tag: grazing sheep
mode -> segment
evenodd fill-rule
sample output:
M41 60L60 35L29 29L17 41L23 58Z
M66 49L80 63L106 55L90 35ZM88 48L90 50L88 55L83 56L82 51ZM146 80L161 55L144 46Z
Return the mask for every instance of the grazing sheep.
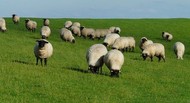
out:
M100 39L105 37L106 35L111 33L111 30L107 29L96 29L94 33L92 38L96 38Z
M43 62L42 64L44 58L44 64L46 67L47 63L47 58L51 57L53 53L53 49L52 44L48 41L44 39L41 39L36 41L37 42L34 48L34 52L36 59L36 65L38 65L38 60L40 59L41 64L43 67Z
M112 49L117 49L123 52L126 50L126 51L130 51L134 52L135 45L135 41L134 37L120 37L116 39L112 47Z
M163 45L159 43L154 43L152 44L147 45L143 51L142 52L142 56L145 61L147 57L150 57L151 59L151 61L153 61L153 57L155 56L158 57L160 63L161 57L164 61L165 63L165 49Z
M150 44L153 44L153 41L152 40L148 40L146 37L142 37L140 43L140 45L139 46L142 51L143 51L146 46Z
M49 19L45 19L47 18L43 19L43 25L45 26L49 26L50 24L50 23Z
M35 31L37 28L37 22L33 21L29 19L26 19L25 21L25 25L28 30L34 32L35 32Z
M72 22L70 21L66 21L64 25L64 27L68 29L72 26Z
M81 27L79 22L74 22L72 26L77 26L79 29Z
M162 38L168 41L171 41L173 38L172 34L171 34L167 32L162 32Z
M86 37L92 38L92 40L94 36L93 35L95 30L92 28L85 28L84 26L80 27L81 33L81 34L86 40Z
M104 57L104 61L105 65L109 68L111 75L112 76L117 75L115 76L119 77L119 73L123 64L124 64L124 55L118 50L110 50Z
M108 29L112 32L110 33L115 33L120 34L121 30L119 27L115 27L113 26Z
M73 36L71 31L65 28L62 28L60 32L60 36L62 40L68 41L74 43L75 43L75 38Z
M104 38L103 44L107 47L108 46L112 46L114 43L116 39L120 37L118 34L114 33L112 34L110 34L106 35L105 40Z
M40 32L43 40L44 39L45 39L49 37L51 33L51 31L49 27L50 26L44 26L41 28L41 32Z
M88 70L91 70L91 72L96 73L98 73L100 68L100 73L102 73L103 60L103 56L107 53L107 48L102 44L95 44L93 45L87 50L86 54L86 58L88 65Z
M80 37L81 36L81 32L79 27L77 26L72 25L71 28L72 33Z
M183 61L183 56L185 51L185 47L183 43L179 42L176 42L174 45L174 51L176 55L177 59L182 59Z
M12 15L12 21L15 23L13 24L18 24L20 20L20 17L15 14Z
M0 18L0 31L5 32L7 30L6 27L6 22L4 18Z

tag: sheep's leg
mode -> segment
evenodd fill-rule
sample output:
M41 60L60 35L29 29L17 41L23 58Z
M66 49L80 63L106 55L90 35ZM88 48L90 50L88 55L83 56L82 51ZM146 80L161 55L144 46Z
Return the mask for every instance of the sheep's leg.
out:
M153 61L153 57L151 55L150 59L151 57L151 63Z
M159 63L161 59L161 56L158 56L159 60L158 59Z
M36 57L36 65L38 65L38 59L40 59Z
M42 62L42 58L40 58L41 67L42 66L43 66Z
M162 58L164 61L165 63L165 58L163 56Z
M47 58L44 58L44 63L46 67L47 65Z

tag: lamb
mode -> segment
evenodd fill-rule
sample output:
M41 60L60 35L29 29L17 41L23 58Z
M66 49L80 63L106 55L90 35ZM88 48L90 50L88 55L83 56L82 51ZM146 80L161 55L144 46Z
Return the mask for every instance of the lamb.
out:
M42 66L44 65L47 66L47 59L51 57L53 53L53 48L52 44L48 41L44 39L40 39L35 42L37 42L34 48L34 52L36 59L36 65L38 65L38 62L39 58ZM43 65L43 61L44 59L44 63Z
M37 28L37 22L33 21L29 19L26 19L25 21L25 25L28 30L34 32L35 32L35 31Z
M5 32L7 30L6 27L6 22L4 18L0 18L0 31Z
M14 24L19 24L20 18L20 17L15 14L12 15L12 20Z
M68 41L74 43L75 43L75 38L73 36L71 31L65 28L62 28L60 32L60 36L62 40Z
M100 73L102 73L103 60L103 56L107 53L107 48L102 44L95 44L93 45L87 50L86 54L86 58L88 65L88 70L89 70L93 73L98 73L100 68Z
M161 57L164 61L165 63L165 49L163 45L159 43L155 43L147 45L143 51L142 52L142 56L145 61L147 57L150 57L151 59L151 61L153 61L153 57L155 56L158 57L159 60L158 60L160 63Z
M109 68L111 75L111 76L115 76L114 75L118 77L119 77L119 73L121 70L121 68L124 63L124 55L118 50L110 50L104 57L104 61L105 65Z
M84 38L89 37L93 39L94 36L93 35L95 30L92 28L85 28L83 25L81 28L80 26L81 34Z
M134 52L135 45L135 41L134 37L120 37L116 39L112 47L112 49L117 49L123 52L126 50L126 51L130 51Z
M75 22L71 25L74 26L75 26L79 28L81 27L79 22Z
M68 29L72 26L72 22L70 21L66 21L64 25L64 27Z
M162 32L162 38L168 41L171 41L173 38L172 34L171 34L167 32Z
M139 46L142 51L143 51L146 46L150 44L153 44L153 41L152 40L148 40L146 37L142 37L140 43L140 45Z
M50 23L49 19L45 19L47 18L43 19L43 25L45 26L49 26L50 24Z
M179 42L176 42L174 45L174 52L176 55L177 59L179 59L183 60L183 56L185 51L185 47L183 43Z
M80 37L81 36L81 32L79 27L77 26L72 25L71 28L72 33Z
M112 46L114 43L116 39L120 37L118 34L114 33L112 34L110 34L106 35L105 40L104 38L103 44L107 47L108 46Z
M49 37L51 33L51 29L47 26L43 26L41 29L41 33L40 31L42 38L43 39L45 39Z

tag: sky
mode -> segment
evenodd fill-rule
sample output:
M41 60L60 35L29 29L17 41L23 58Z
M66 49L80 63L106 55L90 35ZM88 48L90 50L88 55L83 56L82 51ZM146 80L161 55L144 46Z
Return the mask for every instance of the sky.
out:
M11 14L16 14L20 16L21 17L27 17L48 18L190 18L190 0L0 0L0 17L10 17L13 15Z

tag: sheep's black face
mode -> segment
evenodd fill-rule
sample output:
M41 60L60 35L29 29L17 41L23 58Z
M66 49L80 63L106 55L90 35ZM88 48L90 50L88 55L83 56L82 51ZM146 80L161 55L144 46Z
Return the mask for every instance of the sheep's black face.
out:
M107 47L108 45L108 43L103 43L103 45Z
M49 43L47 41L39 40L37 41L39 45L39 49L40 48L44 47L46 43Z
M145 61L148 55L146 53L142 53L142 56Z
M142 40L142 44L143 43L148 40L145 38L143 38Z
M75 39L74 40L73 38L72 43L75 43Z
M119 34L119 30L116 30L115 28L114 32L118 34Z
M95 66L91 66L91 64L88 69L93 73L97 73L98 69L99 68Z
M111 77L119 77L119 70L112 70L111 73Z
M30 21L27 19L26 18L25 23L28 23Z
M84 26L81 26L80 28L81 32L84 28Z
M16 15L14 14L12 15L13 19Z

